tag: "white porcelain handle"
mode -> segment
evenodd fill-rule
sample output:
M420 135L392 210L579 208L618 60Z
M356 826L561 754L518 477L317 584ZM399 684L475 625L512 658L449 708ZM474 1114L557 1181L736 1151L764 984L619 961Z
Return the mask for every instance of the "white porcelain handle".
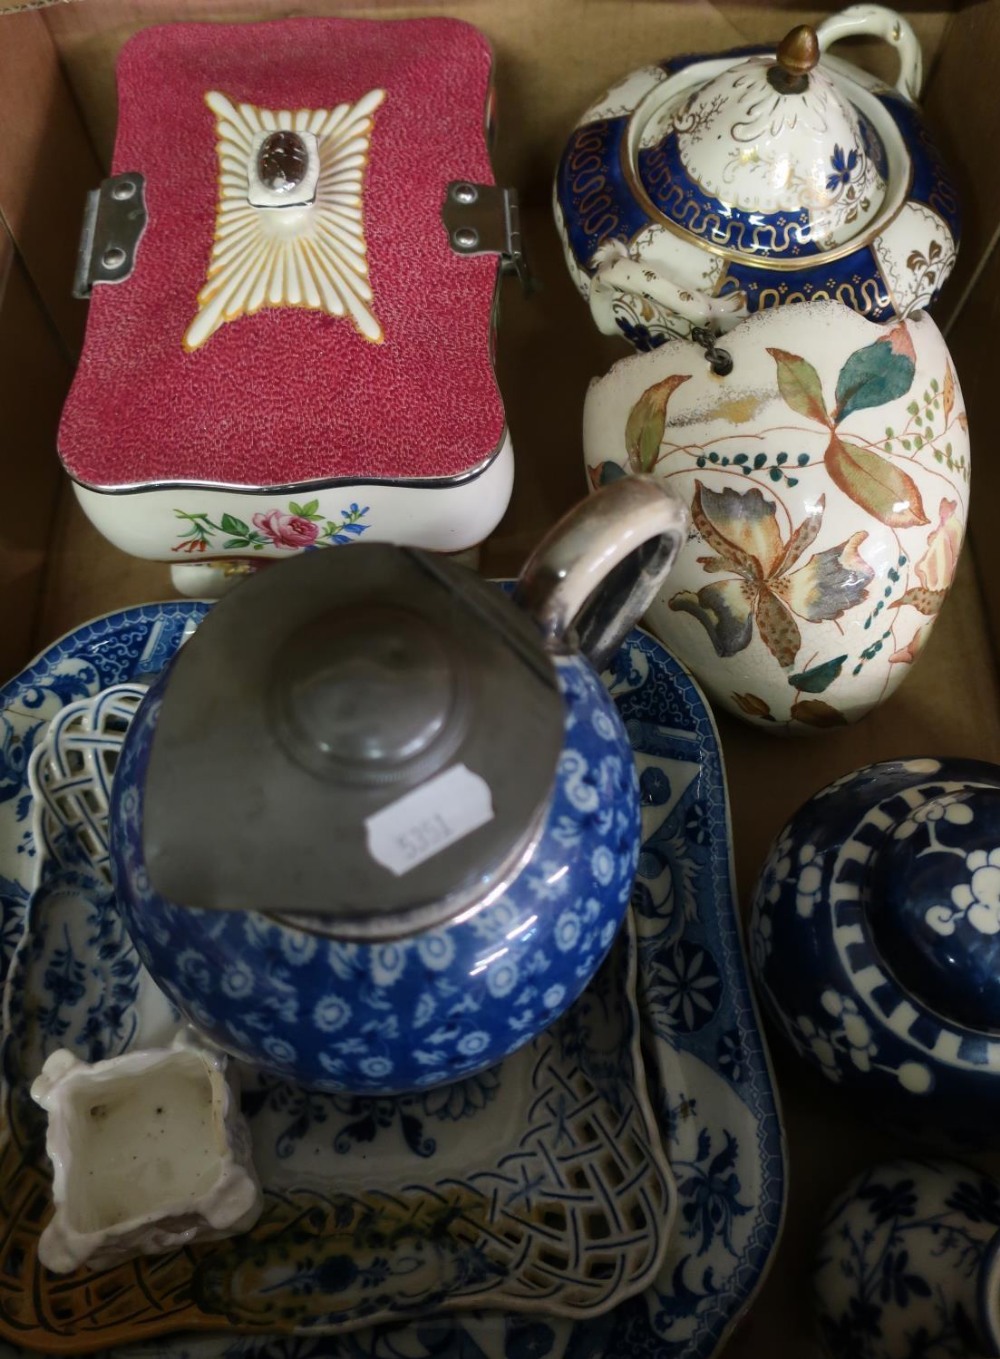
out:
M617 253L600 260L592 277L589 298L592 315L599 329L606 334L619 334L613 305L621 297L647 300L678 318L688 329L681 336L686 339L690 328L709 327L723 318L743 318L748 314L743 293L735 293L716 298L676 282L660 265L633 259L625 253Z
M532 615L541 628L547 646L553 650L580 649L598 672L604 668L630 629L652 603L686 539L689 517L686 504L651 476L627 476L606 485L570 510L548 533L526 562L514 592L514 601Z
M816 30L820 50L824 52L834 43L849 36L871 36L880 37L896 49L899 59L899 71L895 88L914 103L919 97L923 81L922 51L914 30L907 20L889 8L874 4L856 4L822 22Z

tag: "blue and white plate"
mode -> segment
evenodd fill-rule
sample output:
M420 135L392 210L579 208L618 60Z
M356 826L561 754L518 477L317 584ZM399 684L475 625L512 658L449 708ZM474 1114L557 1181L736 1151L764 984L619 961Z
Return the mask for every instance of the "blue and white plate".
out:
M726 792L715 726L693 681L655 639L635 631L605 677L626 722L641 776L644 842L633 906L639 943L640 1002L651 1098L677 1183L678 1210L665 1262L646 1290L602 1317L585 1321L486 1312L442 1317L354 1332L338 1339L241 1337L219 1333L169 1338L116 1349L116 1359L362 1359L423 1359L432 1355L460 1359L592 1359L609 1354L705 1359L715 1353L762 1281L780 1234L785 1195L784 1148L776 1098L749 986L735 908ZM26 769L31 750L61 707L113 684L157 673L208 607L185 600L122 611L83 626L54 645L0 692L0 940L4 970L23 932L25 909L37 874ZM92 1022L127 1026L133 1016L117 1013L112 987L107 1008ZM10 1359L22 1352L7 1343L0 1355ZM352 1155L329 1143L325 1156ZM0 1279L0 1317L6 1287Z

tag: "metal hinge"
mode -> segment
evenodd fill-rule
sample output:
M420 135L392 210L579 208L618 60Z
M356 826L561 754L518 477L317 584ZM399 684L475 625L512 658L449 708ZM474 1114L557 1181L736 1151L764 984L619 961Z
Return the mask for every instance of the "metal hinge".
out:
M133 271L138 244L148 221L144 197L144 178L140 173L130 172L106 179L99 188L88 193L72 295L81 299L89 298L96 283L118 283L128 278Z
M522 240L518 198L515 190L463 181L449 183L441 214L453 252L468 256L495 254L500 256L503 269L517 274L525 293L533 291L536 284L529 271Z

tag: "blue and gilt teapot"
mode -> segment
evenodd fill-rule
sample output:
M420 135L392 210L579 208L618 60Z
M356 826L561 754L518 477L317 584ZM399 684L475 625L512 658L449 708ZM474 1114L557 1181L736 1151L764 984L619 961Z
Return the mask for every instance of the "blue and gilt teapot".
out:
M555 1020L579 996L611 946L629 899L639 848L638 782L625 729L598 673L669 571L686 533L687 510L653 479L625 480L569 512L529 559L510 600L496 586L439 556L380 543L306 554L255 575L217 605L147 695L128 732L115 776L111 813L113 878L127 927L149 972L197 1030L235 1056L318 1089L394 1093L444 1083L493 1065Z
M798 301L835 298L877 322L904 317L931 304L954 265L960 233L956 192L915 106L922 79L921 51L913 30L902 16L875 4L857 4L814 28L799 26L775 48L752 48L711 57L681 56L634 72L595 102L583 115L564 150L555 182L555 213L568 267L602 332L622 334L641 350L666 340L725 332L750 313ZM894 88L827 53L832 43L852 35L879 36L895 48L901 68Z

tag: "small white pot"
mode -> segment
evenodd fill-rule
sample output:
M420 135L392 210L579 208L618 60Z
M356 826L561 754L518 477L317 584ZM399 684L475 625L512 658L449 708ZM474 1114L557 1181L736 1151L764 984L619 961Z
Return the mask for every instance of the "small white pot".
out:
M38 1252L44 1266L60 1274L84 1265L105 1269L133 1255L162 1253L199 1240L229 1236L252 1228L262 1209L262 1194L252 1165L250 1138L224 1056L200 1047L182 1035L171 1048L137 1051L89 1065L64 1048L52 1053L30 1089L33 1099L48 1111L47 1151L53 1166L54 1215L40 1237Z

